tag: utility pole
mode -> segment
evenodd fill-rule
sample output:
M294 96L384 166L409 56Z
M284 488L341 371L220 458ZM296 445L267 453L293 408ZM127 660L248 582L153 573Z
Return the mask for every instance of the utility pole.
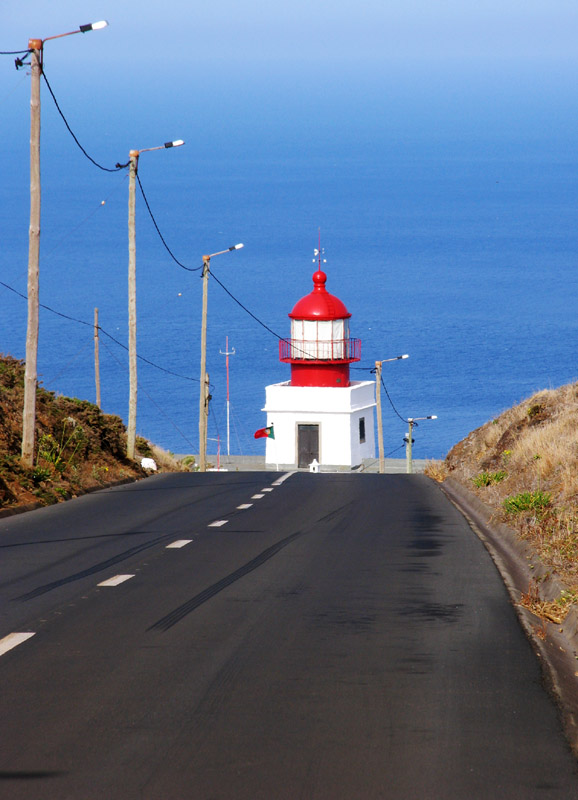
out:
M408 437L406 441L406 471L408 474L412 474L412 449L413 439L412 435L414 422L415 421L411 418L408 419L409 427Z
M382 414L381 399L382 365L385 363L409 358L409 355L405 354L399 356L379 361L375 361L376 387L376 406L378 430L379 473L382 474L385 472L385 461L384 456L383 433Z
M43 42L39 39L31 39L28 44L31 51L31 97L30 104L31 120L30 143L30 211L28 277L28 318L27 327L22 442L21 459L25 467L32 468L34 461L34 448L36 405L38 336L39 330L39 260L41 196L40 161L40 127L41 121L40 92L41 58Z
M413 426L417 427L418 421L429 420L433 420L438 418L437 415L429 415L429 416L417 418L408 417L409 431L407 437L403 437L406 443L406 472L410 475L412 472L412 455L413 433Z
M134 460L135 456L136 430L137 398L137 363L136 340L136 242L135 219L135 181L138 168L138 159L141 151L131 150L129 154L129 191L128 214L129 259L128 270L128 308L129 330L129 408L127 434L127 457Z
M208 406L208 377L206 371L206 344L207 322L208 296L208 283L210 264L210 256L203 256L203 265L202 276L203 282L202 305L201 353L200 378L199 427L199 472L206 472L206 452L207 430Z
M175 140L156 147L129 150L129 187L128 220L129 257L128 274L128 304L129 326L129 410L127 432L127 456L134 461L135 455L137 406L137 353L136 330L136 268L135 191L139 157L141 153L156 150L178 147L184 145L184 140Z
M202 272L203 285L202 304L202 317L201 340L199 410L199 472L206 472L207 423L209 410L209 382L206 370L206 345L207 323L208 289L208 282L210 271L210 262L213 257L235 250L241 249L244 245L240 243L225 250L202 256L203 263Z
M96 405L101 409L100 377L99 356L99 331L98 312L98 308L94 308L94 346L95 368Z
M381 394L381 385L382 361L375 361L376 387L376 403L378 434L379 469L379 473L382 474L385 472L384 447L383 440L383 426L382 417Z
M226 409L227 431L227 455L230 456L230 412L229 389L229 356L235 354L235 350L233 347L232 351L228 351L228 335L226 338L226 352L220 351L221 354L226 356Z
M40 98L40 78L42 73L44 45L46 41L103 28L109 24L105 21L80 26L77 30L41 39L35 38L29 39L28 46L31 58L30 143L30 210L28 276L28 311L26 345L21 459L24 467L33 468L34 458L37 378L37 363L39 320L39 258L41 201L40 152L41 107ZM23 66L22 60L17 66Z

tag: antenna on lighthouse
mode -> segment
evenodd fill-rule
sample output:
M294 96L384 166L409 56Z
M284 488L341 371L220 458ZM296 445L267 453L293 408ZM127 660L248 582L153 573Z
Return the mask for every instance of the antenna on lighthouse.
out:
M230 412L229 389L229 356L235 354L235 349L233 348L230 352L228 349L228 335L226 338L226 349L224 352L220 349L219 353L226 356L226 406L227 428L227 455L230 456Z

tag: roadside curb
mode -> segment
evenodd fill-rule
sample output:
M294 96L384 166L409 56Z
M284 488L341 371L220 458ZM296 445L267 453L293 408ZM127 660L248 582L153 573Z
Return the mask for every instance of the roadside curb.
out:
M567 738L574 755L578 758L578 612L573 607L561 624L545 621L520 605L520 599L534 579L544 600L554 601L566 587L551 573L512 528L493 520L494 510L454 479L449 478L439 487L464 516L491 556L505 584L521 624L542 665L543 677L547 688L553 696L559 709Z
M85 489L72 496L64 498L62 502L67 502L78 497L98 491L136 482L149 476L144 476L140 478L131 477L122 479L101 485L99 485ZM39 502L35 503L30 503L18 506L12 508L0 509L0 519L24 513L42 508L47 508L56 505L60 503L51 503L47 505Z

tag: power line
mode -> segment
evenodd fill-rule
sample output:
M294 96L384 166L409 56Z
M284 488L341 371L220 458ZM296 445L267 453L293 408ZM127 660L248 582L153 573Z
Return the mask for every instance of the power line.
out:
M409 420L404 418L397 410L394 404L384 383L382 375L381 377L381 383L383 388L395 414L399 417L401 421L405 423L409 423Z
M54 102L57 109L65 125L75 142L86 158L90 161L97 167L103 171L113 173L117 172L126 167L128 165L123 165L117 164L114 168L110 168L103 166L90 156L80 143L70 126L59 105L55 95L46 76L45 72L43 67L41 75L43 77Z
M25 50L15 51L0 51L0 55L23 55L27 54L31 52L29 48Z
M183 439L194 451L195 447L185 434L181 431L174 421L153 399L143 387L139 381L138 386L140 391L146 395L149 400L166 419L168 420ZM114 360L118 363L120 367L126 371L128 371L126 365L122 364L122 363L107 346L103 341L104 347Z
M182 379L198 383L199 379L179 374L173 371L159 365L141 355L137 355L138 359L161 371ZM94 323L79 319L60 312L44 304L39 303L40 307L64 319L92 328L94 327ZM101 327L99 325L97 329L113 341L122 348L128 351L128 347L121 342ZM1 285L23 299L28 300L27 296L0 280Z
M190 268L181 263L174 255L165 240L161 232L151 209L145 193L139 176L137 171L136 176L143 199L152 221L157 232L165 248L175 263L185 270L192 272L198 271L202 269L202 265L196 268Z
M228 290L224 285L217 277L212 269L211 270L210 274L235 303L236 303L260 325L279 340L284 338L280 336L265 324Z

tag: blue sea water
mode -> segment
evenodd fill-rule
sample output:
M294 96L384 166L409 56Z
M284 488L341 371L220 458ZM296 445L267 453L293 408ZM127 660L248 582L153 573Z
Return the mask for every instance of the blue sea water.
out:
M546 70L527 64L510 71L504 65L481 69L350 70L347 75L318 72L314 82L291 71L234 76L221 69L208 83L192 78L183 97L181 86L158 86L152 97L128 106L120 93L99 94L87 105L79 88L57 72L50 80L76 134L93 157L108 166L128 160L128 150L183 137L186 147L141 155L139 175L158 224L175 256L188 267L199 267L202 255L244 241L245 248L212 260L214 275L260 320L281 337L290 335L288 313L299 298L310 291L319 227L327 260L328 290L342 298L352 315L351 332L362 340L362 358L351 377L368 380L373 362L408 352L411 359L384 365L384 380L395 410L384 397L385 452L400 456L406 417L439 416L416 429L414 453L417 458L439 458L468 433L537 390L576 381L578 211L578 117L573 100L573 70L557 64ZM99 172L75 147L43 86L41 302L87 325L41 311L39 370L45 388L94 401L92 317L97 306L102 328L123 344L127 344L127 175ZM139 196L137 206L138 351L141 356L183 378L139 362L138 432L175 453L197 452L201 290L200 273L182 270L167 254ZM209 450L226 449L225 339L236 352L230 359L231 453L260 454L265 446L252 435L264 422L265 385L289 378L289 366L279 363L277 340L211 280L209 290L208 369L213 390ZM1 281L25 295L28 239L28 81L10 83L3 77L2 151L0 155ZM127 351L102 334L100 351L103 410L128 417ZM0 351L24 358L27 303L0 284Z

